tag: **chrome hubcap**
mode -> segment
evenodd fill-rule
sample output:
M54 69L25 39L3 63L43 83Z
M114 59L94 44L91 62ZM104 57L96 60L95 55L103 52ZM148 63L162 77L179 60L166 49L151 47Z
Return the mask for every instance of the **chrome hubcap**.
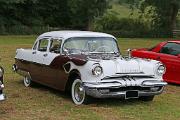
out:
M79 82L77 83L76 84L74 88L74 96L77 101L80 102L84 99L85 91L81 83Z
M26 87L30 86L31 82L30 78L29 77L25 77L24 80L24 84Z
M28 78L26 76L25 81L28 85L30 82Z

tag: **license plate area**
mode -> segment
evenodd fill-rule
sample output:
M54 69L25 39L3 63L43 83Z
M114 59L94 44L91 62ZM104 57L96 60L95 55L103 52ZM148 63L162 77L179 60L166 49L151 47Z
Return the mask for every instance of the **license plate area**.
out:
M139 94L138 91L127 91L125 97L125 99L138 98L139 98Z

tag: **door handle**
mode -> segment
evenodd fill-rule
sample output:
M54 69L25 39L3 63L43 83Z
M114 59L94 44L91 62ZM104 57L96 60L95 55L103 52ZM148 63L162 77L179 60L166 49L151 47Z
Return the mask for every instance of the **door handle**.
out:
M36 54L36 51L33 51L32 54Z
M47 53L42 55L45 57L49 56L48 55Z

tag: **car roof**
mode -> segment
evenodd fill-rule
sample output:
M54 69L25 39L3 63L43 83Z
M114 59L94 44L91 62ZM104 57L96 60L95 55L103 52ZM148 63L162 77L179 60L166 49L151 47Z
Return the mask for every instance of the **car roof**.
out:
M65 40L66 39L74 37L111 37L115 39L115 37L109 34L97 32L87 31L53 31L51 32L47 32L42 34L37 38L47 37L62 38Z
M172 40L170 41L167 42L179 43L180 45L180 40Z

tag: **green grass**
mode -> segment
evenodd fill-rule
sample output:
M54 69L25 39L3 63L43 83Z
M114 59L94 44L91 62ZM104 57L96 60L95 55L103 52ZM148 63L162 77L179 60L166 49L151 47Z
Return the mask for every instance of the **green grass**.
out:
M153 102L144 102L136 100L131 100L125 101L117 99L105 99L107 100L100 99L95 101L89 105L85 105L77 106L72 103L70 96L62 92L58 91L39 85L37 85L31 88L24 88L22 81L22 77L16 74L11 71L11 67L14 62L14 58L15 52L17 48L31 48L32 45L35 39L35 36L0 36L0 48L1 64L5 69L5 92L8 97L6 101L0 103L0 120L63 120L67 119L70 120L84 119L91 120L140 120L151 120L155 119L162 120L179 120L180 116L180 86L172 85L167 86L164 93L160 96L156 96ZM125 54L125 50L128 48L151 47L166 39L158 39L150 41L152 39L127 39L121 38L118 42L121 48L122 53Z

